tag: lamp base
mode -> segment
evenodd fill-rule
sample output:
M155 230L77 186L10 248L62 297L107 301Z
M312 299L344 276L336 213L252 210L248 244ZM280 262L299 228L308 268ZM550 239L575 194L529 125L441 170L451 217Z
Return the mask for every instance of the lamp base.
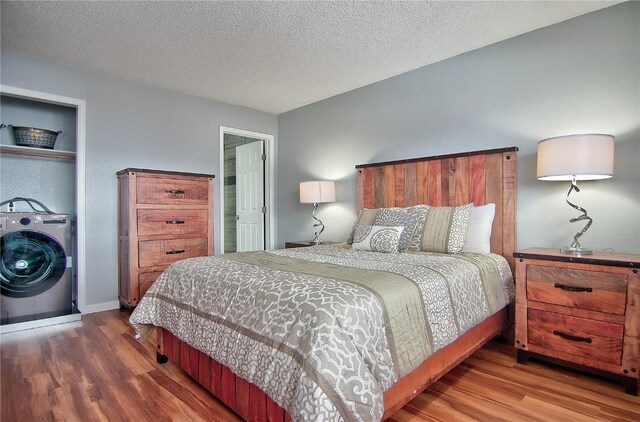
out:
M576 247L568 246L567 247L563 247L560 251L562 253L576 255L576 256L589 255L593 254L593 250L588 248L585 248L580 246Z

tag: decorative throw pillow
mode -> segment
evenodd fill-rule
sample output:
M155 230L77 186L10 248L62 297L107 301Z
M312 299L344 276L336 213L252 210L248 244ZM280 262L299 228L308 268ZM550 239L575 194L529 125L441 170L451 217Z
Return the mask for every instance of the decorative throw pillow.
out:
M389 226L361 225L357 224L355 230L352 247L357 250L369 251L387 253L398 253L399 240L404 229L404 226Z
M400 252L405 252L408 248L410 240L416 228L420 214L425 212L423 208L415 207L409 207L405 208L381 208L377 215L373 224L379 226L400 226L404 227L400 240L398 248Z
M423 230L426 218L426 210L431 207L428 205L417 205L410 208L415 208L420 211L418 217L415 229L412 234L410 238L407 250L410 251L420 251L420 246L422 231Z
M420 250L429 252L450 253L460 253L463 248L471 214L473 207L473 203L468 205L453 207L431 207L426 210L426 215L424 227L422 231L420 246Z
M364 208L366 209L361 210L357 218L347 239L346 244L353 244L353 238L356 227L358 224L365 225L373 225L374 222L378 214L379 209L368 209Z
M485 205L473 207L470 217L469 224L462 252L485 253L489 253L491 249L491 240L492 224L494 219L496 206L493 202Z

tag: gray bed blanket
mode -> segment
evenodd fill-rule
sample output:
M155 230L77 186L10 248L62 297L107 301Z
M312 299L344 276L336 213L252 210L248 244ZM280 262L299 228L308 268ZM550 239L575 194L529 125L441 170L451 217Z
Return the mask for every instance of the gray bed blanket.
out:
M170 266L152 286L131 315L130 321L142 337L154 326L166 328L179 338L228 367L239 376L258 386L289 413L293 420L351 420L366 421L379 420L383 412L383 393L400 378L415 368L429 356L508 304L514 297L513 279L507 261L499 255L462 254L458 255L422 253L384 254L352 250L345 244L185 259Z

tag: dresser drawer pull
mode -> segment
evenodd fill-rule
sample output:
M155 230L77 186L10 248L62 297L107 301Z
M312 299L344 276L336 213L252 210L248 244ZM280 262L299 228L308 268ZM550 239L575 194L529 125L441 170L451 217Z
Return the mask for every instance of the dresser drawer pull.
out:
M577 287L564 285L559 283L555 283L554 287L573 292L591 292L594 290L590 287Z
M171 190L166 190L166 193L174 195L185 194L185 191L180 189L169 189Z
M167 219L166 224L176 225L181 224L185 224L185 221L183 220L168 220Z
M554 329L553 334L561 337L565 339L573 341L580 342L592 343L592 339L588 337L581 337L568 334Z
M185 253L185 250L174 250L165 252L167 255L172 255Z

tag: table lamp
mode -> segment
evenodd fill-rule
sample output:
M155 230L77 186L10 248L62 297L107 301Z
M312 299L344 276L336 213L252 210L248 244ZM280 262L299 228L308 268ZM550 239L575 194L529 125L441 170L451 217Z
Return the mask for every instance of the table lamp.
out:
M318 208L318 203L326 203L335 202L335 183L332 181L308 181L300 183L300 203L312 203L313 205L312 217L318 222L313 225L314 228L321 228L315 232L315 237L313 242L316 246L322 242L319 239L320 234L324 231L324 225L321 220L317 218L315 214Z
M580 192L576 181L597 180L611 178L613 174L614 148L614 137L606 134L576 134L549 138L538 142L537 153L537 179L545 181L570 181L570 186L566 196L567 205L583 213L580 216L570 219L570 223L587 220L586 226L574 236L573 241L570 246L561 248L562 253L578 255L584 255L593 254L592 250L581 246L578 239L589 229L593 221L585 209L570 202L569 197L572 191Z

